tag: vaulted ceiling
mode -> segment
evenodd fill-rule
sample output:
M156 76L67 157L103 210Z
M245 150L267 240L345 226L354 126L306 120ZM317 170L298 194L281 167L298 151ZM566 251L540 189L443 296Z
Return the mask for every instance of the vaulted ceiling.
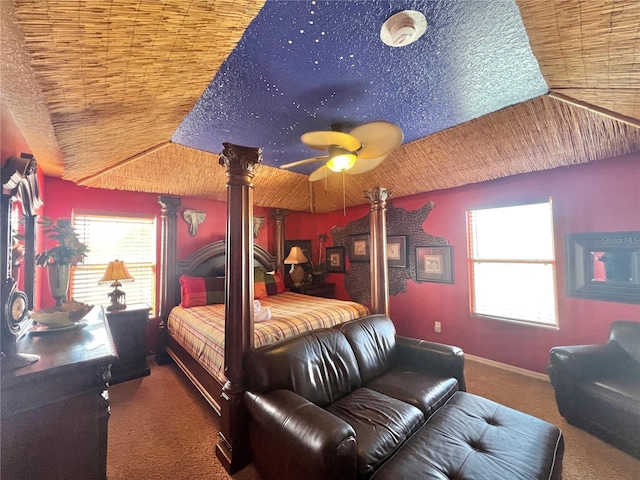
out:
M327 212L343 208L343 177L336 173L323 181L309 182L306 175L318 165L296 172L280 169L281 164L320 154L302 144L299 136L310 130L327 130L331 124L389 120L402 128L405 140L376 168L361 175L345 175L347 205L367 203L361 192L377 185L391 189L395 197L478 182L516 174L593 161L640 151L640 3L635 0L578 0L300 1L90 0L79 2L60 0L1 1L2 115L16 123L45 174L65 178L81 185L224 200L226 176L217 159L224 141L263 148L263 164L256 167L254 202L260 206ZM383 21L402 10L417 10L426 16L427 32L413 43L391 48L379 39Z

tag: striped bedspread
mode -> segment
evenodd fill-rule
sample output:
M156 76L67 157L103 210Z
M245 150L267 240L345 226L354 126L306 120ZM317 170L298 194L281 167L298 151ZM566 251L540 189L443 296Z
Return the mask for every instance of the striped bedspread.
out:
M290 292L286 292L259 300L263 309L267 308L271 309L271 320L254 323L254 347L265 345L306 331L333 326L369 314L368 309L358 303L315 297ZM174 307L168 317L168 328L170 335L188 351L213 376L222 382L226 381L224 374L224 305L217 304L190 308Z

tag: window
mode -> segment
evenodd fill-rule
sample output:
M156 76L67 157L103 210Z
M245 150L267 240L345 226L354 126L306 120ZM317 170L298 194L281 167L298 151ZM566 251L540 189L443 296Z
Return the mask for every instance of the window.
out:
M89 251L83 262L74 269L71 276L70 297L89 304L108 306L110 301L107 295L110 289L108 284L98 284L110 261L121 260L125 262L126 266L134 281L129 283L124 283L122 289L126 292L126 304L144 303L152 307L152 313L155 307L156 277L156 221L154 216L129 216L125 214L100 214L73 212L72 222L80 240L87 245Z
M555 277L555 260L553 238L552 206L550 202L499 208L483 209L468 211L469 255L471 283L471 311L473 315L557 327L557 315Z

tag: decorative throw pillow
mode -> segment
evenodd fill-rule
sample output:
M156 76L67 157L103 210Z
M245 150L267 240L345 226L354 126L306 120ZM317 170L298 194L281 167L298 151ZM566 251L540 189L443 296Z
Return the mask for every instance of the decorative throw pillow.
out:
M268 297L267 288L265 281L266 274L265 270L257 266L254 270L254 299L260 299Z
M285 290L284 278L280 272L265 272L265 281L268 295L274 295L279 293L283 293Z
M182 275L179 279L181 290L181 306L187 308L212 304L219 304L225 302L225 277L195 277L186 275Z

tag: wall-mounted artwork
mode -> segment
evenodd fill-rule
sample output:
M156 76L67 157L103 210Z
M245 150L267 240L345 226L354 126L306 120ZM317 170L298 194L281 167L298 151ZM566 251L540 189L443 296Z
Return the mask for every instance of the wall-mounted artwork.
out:
M336 247L326 247L326 269L327 273L346 273L345 260L345 249L341 245Z
M416 279L415 245L430 246L443 246L448 245L448 239L431 235L424 231L423 226L429 214L435 206L434 202L428 202L423 206L415 210L407 210L401 207L394 207L392 201L387 201L387 236L407 236L407 268L389 268L389 296L395 295L407 291L407 281ZM359 262L351 262L345 275L344 283L347 294L352 300L365 304L370 302L370 289L371 279L369 259ZM346 253L351 259L351 236L357 237L370 229L370 217L368 214L343 226L333 226L330 232L333 246L346 246Z
M191 209L185 209L183 212L183 218L188 226L189 235L192 237L195 237L198 231L199 226L203 223L206 217L206 213L203 211Z
M399 235L395 236L387 236L387 261L389 267L402 268L407 268L407 253L408 237L403 235Z
M419 282L428 282L453 283L452 266L452 254L450 246L440 246L438 247L416 247L416 280Z
M369 234L359 234L357 235L350 235L349 240L349 258L352 263L364 262L369 263L370 259L370 251Z
M571 296L598 300L640 304L640 231L622 231L620 232L600 232L567 234L566 241L567 295Z

